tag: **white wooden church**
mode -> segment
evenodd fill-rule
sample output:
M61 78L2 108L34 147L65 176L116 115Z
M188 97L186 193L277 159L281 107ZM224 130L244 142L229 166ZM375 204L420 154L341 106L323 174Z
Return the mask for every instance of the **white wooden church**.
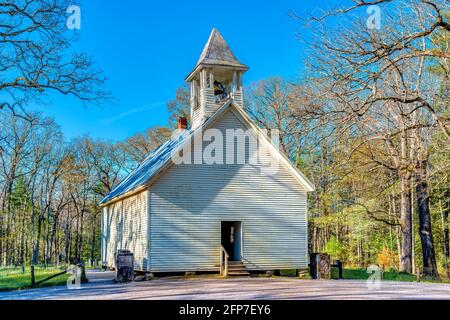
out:
M191 87L191 125L188 130L184 130L150 154L143 163L102 200L102 261L105 266L114 268L114 255L119 250L130 250L134 255L135 270L155 273L184 272L219 272L231 275L255 271L308 268L307 193L314 190L312 183L281 154L265 133L255 125L243 109L244 96L242 78L248 67L238 61L219 32L214 28L195 68L186 78ZM194 158L197 152L207 152L212 139L206 136L210 129L228 138L215 153L224 154L230 159L236 159L230 152L246 154L243 162L218 161L211 163L203 160L177 164L173 160L175 154L186 156L185 151L188 145ZM249 148L249 142L238 144L239 136L230 137L226 134L230 131L244 133L257 140L256 148ZM264 170L268 163L277 165L277 171ZM200 150L193 145L197 139L204 140ZM261 161L248 161L252 156L255 152ZM186 124L181 120L180 129L186 129Z

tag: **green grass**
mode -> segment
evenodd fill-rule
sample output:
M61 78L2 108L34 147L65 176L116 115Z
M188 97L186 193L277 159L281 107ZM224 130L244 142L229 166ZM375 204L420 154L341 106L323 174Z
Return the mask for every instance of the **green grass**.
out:
M413 282L417 281L416 276L411 274L406 273L402 273L395 271L386 271L384 274L383 280L388 281L402 281ZM363 280L367 280L369 278L370 274L367 273L366 269L343 269L343 279ZM296 270L281 270L281 276L286 276L291 277L295 276ZM331 275L332 279L338 279L338 268L332 268L332 273ZM301 273L304 279L309 279L309 271L304 269Z
M23 275L21 269L19 266L18 268L0 268L0 291L17 290L31 288L31 280L30 269L31 268L27 267ZM35 275L36 283L52 275L60 273L61 269L56 268L52 267L49 268L35 267ZM35 287L45 287L49 286L62 285L66 283L69 275L67 274L63 274Z
M296 270L294 269L290 269L286 270L280 270L281 276L285 276L292 277L296 276Z
M383 276L383 280L392 281L402 281L413 282L417 281L417 277L415 275L401 272L393 271L385 271ZM350 279L367 280L370 275L366 269L343 269L343 279ZM332 279L338 279L338 269L333 267L332 272Z

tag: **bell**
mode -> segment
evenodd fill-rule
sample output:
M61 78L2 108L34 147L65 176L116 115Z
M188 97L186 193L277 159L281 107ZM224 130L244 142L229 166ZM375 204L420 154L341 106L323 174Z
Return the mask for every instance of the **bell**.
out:
M226 90L225 86L221 83L217 81L214 81L214 94L217 96L222 95L226 95Z

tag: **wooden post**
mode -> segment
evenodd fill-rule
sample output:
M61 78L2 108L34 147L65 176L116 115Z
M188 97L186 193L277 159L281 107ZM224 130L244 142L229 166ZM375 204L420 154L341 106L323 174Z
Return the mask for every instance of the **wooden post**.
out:
M202 70L200 73L200 89L203 90L206 88L205 71L206 70Z
M337 260L337 262L339 273L339 279L343 279L343 269L342 262L339 260Z
M228 276L228 257L225 257L225 267L224 276Z
M31 286L35 286L36 283L35 278L35 274L34 265L32 265L30 266L31 278Z
M87 283L88 281L85 270L85 266L84 263L82 263L81 268L81 283Z
M209 80L210 80L209 84L209 88L214 88L214 77L212 71L209 71Z
M220 249L220 275L223 275L223 257L222 246Z
M237 78L238 86L238 90L241 91L242 91L242 80L243 74L240 70L240 72L238 72L238 80Z
M228 274L228 264L229 256L223 246L221 246L220 249L220 267L221 275L226 277ZM222 270L222 266L223 264L223 268ZM223 273L222 271L223 269Z

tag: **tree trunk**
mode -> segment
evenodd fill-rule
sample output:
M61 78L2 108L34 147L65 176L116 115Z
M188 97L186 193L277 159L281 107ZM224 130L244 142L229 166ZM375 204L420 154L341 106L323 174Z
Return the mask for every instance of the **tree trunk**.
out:
M55 216L52 226L51 231L49 243L49 249L50 255L52 255L55 262L59 261L58 260L58 253L56 245L56 241L55 236L56 238L56 232L58 224L58 213L56 213Z
M405 272L412 273L412 224L411 203L410 180L410 174L406 174L401 176L401 196L400 207L401 215L400 219L401 229L401 251L400 268L400 272Z
M399 226L397 226L396 229L397 250L398 254L399 264L399 268L400 270L401 253L402 252L401 248L401 227Z
M51 263L52 254L51 250L50 239L50 206L48 206L47 213L47 222L45 226L46 227L45 244L45 264L47 265Z
M13 179L10 179L8 182L6 197L6 204L7 211L6 211L5 238L5 248L4 265L10 265L11 263L10 258L11 260L11 242L10 236L11 230L11 226L13 215L12 216L11 197L13 185Z
M411 232L412 244L412 274L416 274L416 261L415 242L415 223L414 219L415 213L415 201L414 190L414 186L415 185L411 184L411 224L412 228Z
M429 201L427 177L427 170L428 160L419 160L416 169L416 186L418 210L419 222L419 232L422 246L423 266L423 274L426 276L430 276L434 278L439 278L439 272L438 274L433 238L431 224L431 218L429 206Z
M441 218L443 237L443 250L444 258L446 273L447 278L450 278L449 262L450 258L449 228L448 227L449 215L445 213L442 204L442 200L439 200L439 203Z
M92 238L91 247L91 251L90 256L91 262L92 264L95 258L96 239L96 230L95 225L96 227L96 223L95 218L93 223L92 230Z
M79 259L82 260L83 252L83 239L84 225L83 221L84 217L84 206L82 212L81 210L80 225L80 230L78 236L79 237L78 242L77 240L78 246L77 250L78 254L75 256Z
M40 243L41 234L42 230L42 219L41 214L39 214L38 219L38 223L36 237L34 246L33 250L33 254L32 263L34 264L38 264L39 262Z
M26 231L25 233L26 227L26 209L24 205L22 211L21 227L22 231L21 233L20 250L20 264L23 266L25 263L25 246L26 238L25 240L26 235Z
M68 263L71 253L71 244L72 238L71 233L70 212L70 208L68 205L67 210L67 218L65 228L65 263Z

